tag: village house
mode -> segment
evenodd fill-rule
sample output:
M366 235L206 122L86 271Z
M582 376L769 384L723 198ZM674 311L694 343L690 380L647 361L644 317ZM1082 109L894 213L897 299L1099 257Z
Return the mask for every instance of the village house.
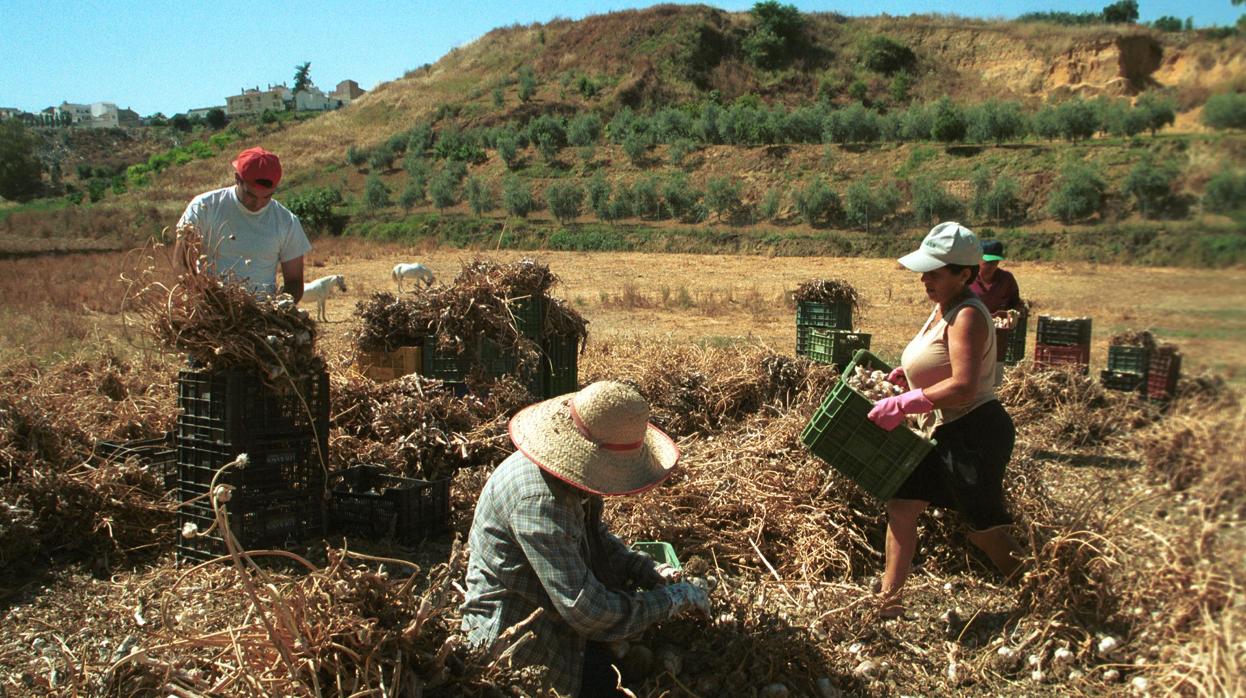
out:
M285 111L286 103L291 100L290 91L284 83L276 86L270 84L266 90L260 91L258 87L245 89L239 94L227 97L225 111L226 115L231 117L256 114L260 114L267 110L276 111Z
M339 82L335 89L329 94L330 101L336 102L338 107L348 105L355 99L363 95L365 91L361 89L357 82L353 80L348 79Z

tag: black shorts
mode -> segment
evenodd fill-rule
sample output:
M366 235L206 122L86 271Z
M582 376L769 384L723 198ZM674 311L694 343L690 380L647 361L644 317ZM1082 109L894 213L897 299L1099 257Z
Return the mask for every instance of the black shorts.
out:
M1013 522L1004 505L1002 480L1005 468L1011 457L1015 441L1015 427L1010 417L998 400L991 400L952 422L938 426L934 433L935 447L900 487L893 498L925 501L935 506L956 511L966 518L973 530L980 531Z

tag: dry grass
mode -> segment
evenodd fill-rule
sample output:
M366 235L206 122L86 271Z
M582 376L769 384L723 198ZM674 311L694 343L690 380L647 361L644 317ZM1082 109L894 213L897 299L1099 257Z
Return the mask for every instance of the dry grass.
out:
M880 340L899 342L926 314L917 292L885 281L898 273L873 260L833 260L805 270L808 260L626 255L543 255L572 293L634 286L654 301L677 273L689 295L728 288L740 298L752 287L775 299L773 317L756 317L738 308L712 315L657 307L590 307L593 340L582 360L581 378L618 377L635 383L654 405L654 419L679 439L685 463L669 484L645 496L611 501L612 524L625 538L670 540L720 581L714 624L667 623L638 641L659 651L671 644L683 660L683 673L628 677L638 696L692 690L704 695L729 695L780 681L796 693L816 694L818 679L859 695L990 693L1093 695L1124 690L1121 683L1143 678L1162 693L1217 695L1239 688L1243 657L1240 602L1246 558L1241 522L1246 514L1246 413L1221 383L1205 378L1183 382L1178 399L1164 411L1067 373L1011 372L1003 392L1021 430L1007 489L1030 552L1029 574L1016 589L1001 585L968 550L952 515L924 517L920 566L910 589L911 620L880 624L870 603L869 582L881 567L880 507L799 446L796 436L834 373L785 357L792 310L777 300L803 280L831 275L849 280L864 295L863 328L895 323L901 334L875 330ZM455 593L427 595L462 574L453 564L436 574L382 574L375 563L316 553L309 578L276 577L253 599L239 576L202 570L177 583L166 557L151 571L129 567L170 546L168 504L140 469L84 466L94 439L151 436L172 419L171 362L141 363L106 357L45 372L31 364L11 365L2 375L7 403L0 408L0 450L9 473L0 521L8 561L69 551L116 575L113 589L72 577L20 603L0 634L6 691L19 690L24 672L36 692L93 694L169 685L202 692L205 681L232 695L279 686L284 693L336 675L361 687L393 686L397 657L414 657L394 632L428 610L395 602L413 592L429 600L441 624L426 639L435 658L454 619ZM340 457L371 457L412 474L426 461L461 465L453 485L453 526L466 533L474 498L506 446L501 425L519 403L469 404L431 397L420 380L376 386L345 380L349 325L327 326L326 356L335 373L334 449ZM1026 264L1022 287L1061 289L1039 301L1067 303L1085 281L1125 281L1134 314L1148 302L1209 307L1233 301L1232 272L1183 276L1170 297L1166 270L1050 269ZM747 342L723 348L695 344L728 323L733 335L778 336L785 349L777 355ZM509 676L452 647L467 672L446 678L472 686ZM393 259L361 260L340 257L348 274L386 278ZM129 634L151 662L130 659L110 675L115 650ZM282 647L328 672L291 676L280 658ZM445 279L465 261L436 250L422 259ZM183 624L150 621L159 605L188 608ZM260 626L262 616L304 634L302 646ZM64 648L45 657L31 650L33 637ZM210 632L237 627L237 640L215 645ZM446 560L445 544L430 544L420 554ZM1111 634L1121 649L1100 653L1097 643ZM343 642L341 627L368 629ZM134 603L149 626L133 625ZM39 521L58 521L35 537ZM354 655L323 642L334 637ZM1096 324L1101 343L1113 333Z

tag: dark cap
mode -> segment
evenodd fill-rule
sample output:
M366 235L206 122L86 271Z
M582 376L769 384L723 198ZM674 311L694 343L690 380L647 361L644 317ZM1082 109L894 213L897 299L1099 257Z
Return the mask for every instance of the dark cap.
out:
M982 243L982 261L1001 261L1005 259L1004 254L1004 247L1002 242L997 240L984 240Z

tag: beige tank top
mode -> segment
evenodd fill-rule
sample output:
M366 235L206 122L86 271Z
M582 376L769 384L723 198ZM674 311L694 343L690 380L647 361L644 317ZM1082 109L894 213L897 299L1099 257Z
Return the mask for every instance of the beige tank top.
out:
M965 300L955 306L932 328L937 308L933 309L930 316L920 332L912 339L903 352L901 363L911 388L925 388L951 377L952 370L948 348L948 331L949 321L954 322L961 309L971 307L981 312L989 327L988 341L979 367L976 392L973 398L962 405L935 410L933 424L922 424L929 428L956 420L981 405L995 398L996 358L996 340L994 324L985 305L975 296Z

